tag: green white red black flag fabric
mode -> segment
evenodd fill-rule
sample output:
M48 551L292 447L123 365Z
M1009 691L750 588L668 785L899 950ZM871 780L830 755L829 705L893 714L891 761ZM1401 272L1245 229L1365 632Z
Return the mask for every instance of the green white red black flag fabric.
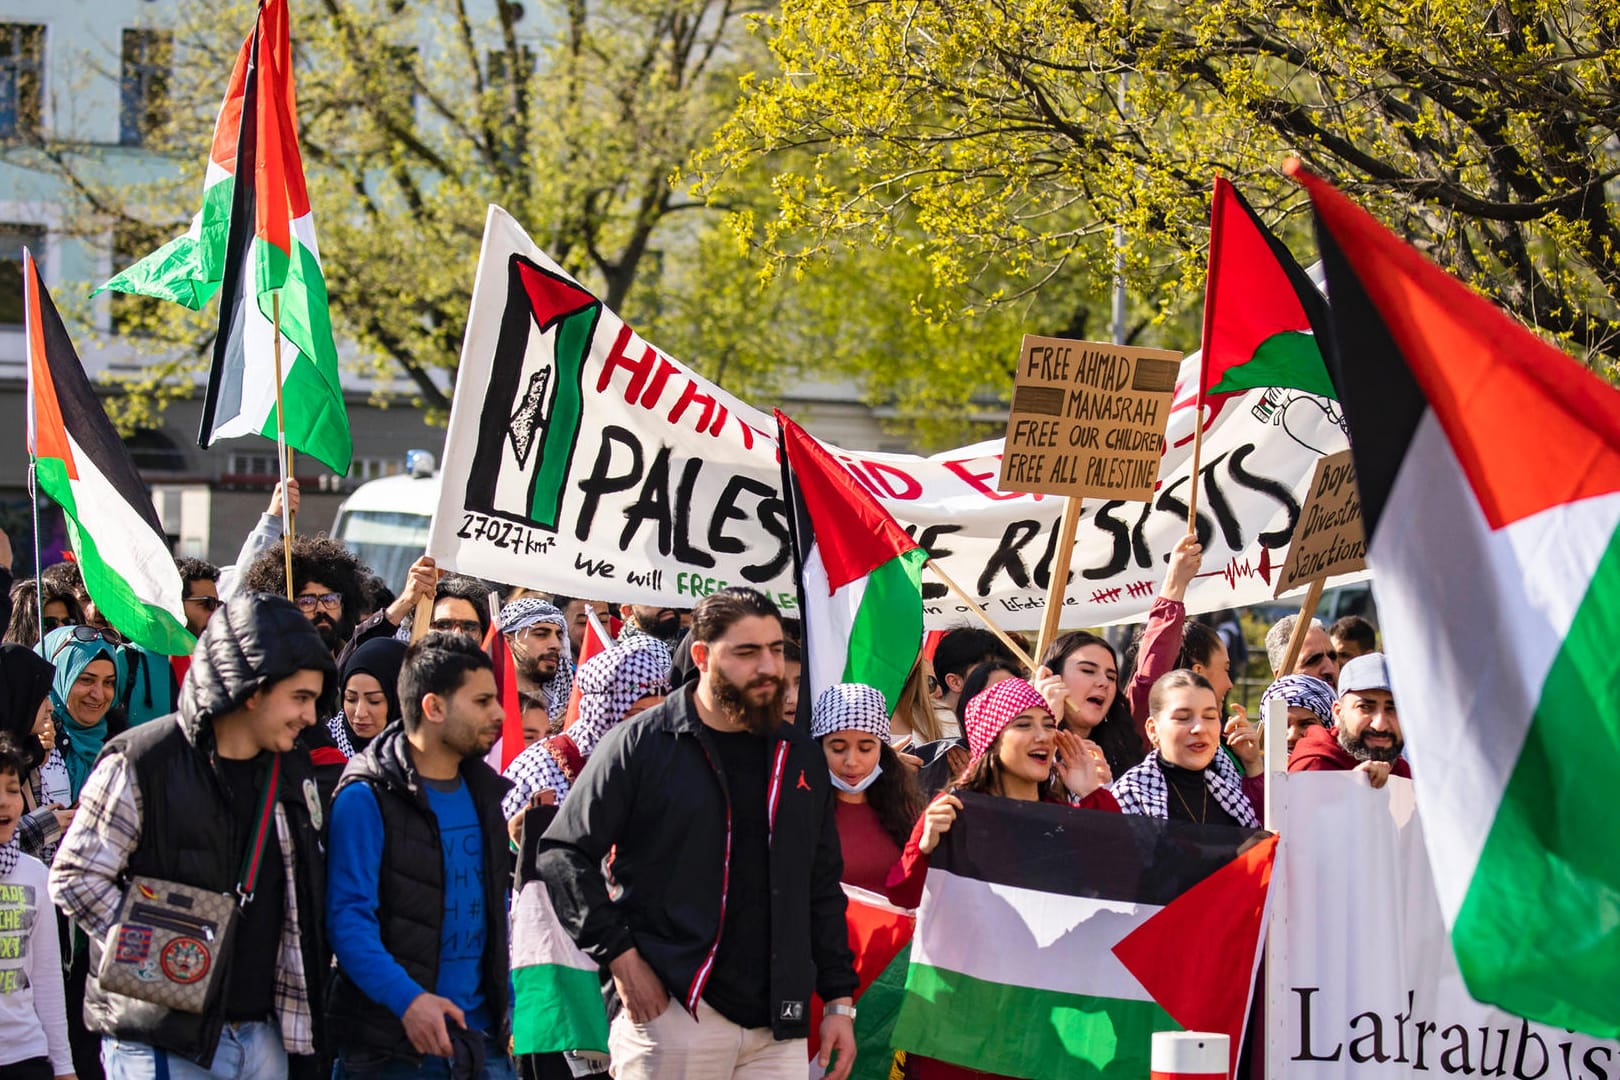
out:
M268 0L260 10L250 49L241 105L234 175L252 182L233 183L220 298L220 315L199 440L205 448L218 439L254 435L277 438L278 418L274 327L278 317L281 335L281 397L286 443L344 475L351 464L352 444L340 382L325 285L297 139L294 85L286 0Z
M1325 333L1328 304L1292 255L1228 181L1218 176L1214 184L1201 363L1203 396L1233 394L1264 387L1286 387L1329 398L1338 396L1323 361L1318 335Z
M182 582L148 490L96 396L29 252L24 253L25 332L28 358L28 449L34 460L39 487L64 511L71 543L88 593L103 617L118 631L145 648L168 655L189 654L196 641L186 628Z
M1137 1080L1148 1075L1153 1031L1186 1029L1227 1033L1236 1062L1259 955L1276 838L1262 831L1184 823L960 792L964 809L932 855L912 941L905 997L893 1035L894 1047L991 1074L1030 1078L1098 1077Z
M1295 169L1312 200L1333 309L1332 350L1356 464L1374 588L1440 904L1465 983L1474 997L1525 1017L1607 1038L1620 1033L1620 834L1614 826L1613 793L1620 788L1620 510L1620 393L1402 242L1324 181Z
M808 691L800 698L812 705L822 691L837 683L864 683L881 691L892 713L920 652L923 629L921 569L928 557L874 497L853 480L834 456L787 416L776 411L781 467L798 578L804 634L804 681Z

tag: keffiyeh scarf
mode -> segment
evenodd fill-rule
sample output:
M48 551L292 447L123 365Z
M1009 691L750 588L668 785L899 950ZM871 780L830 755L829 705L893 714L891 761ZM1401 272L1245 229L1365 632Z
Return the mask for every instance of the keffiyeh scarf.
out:
M542 622L554 624L561 634L561 651L556 674L551 680L537 688L545 695L548 714L554 725L561 722L566 713L575 675L575 669L565 616L554 604L536 597L523 597L504 606L499 613L500 632L509 635Z
M636 700L649 695L669 692L670 652L663 642L649 636L639 636L604 650L584 665L577 673L581 691L578 721L561 736L570 740L582 759L587 759L605 734L620 721ZM522 812L535 792L551 789L561 804L577 777L568 776L553 743L555 736L530 745L516 757L503 775L515 785L502 800L503 812L508 820Z
M1169 799L1168 784L1160 767L1158 754L1154 753L1119 777L1110 789L1124 812L1169 820ZM1213 761L1204 771L1205 781L1219 805L1243 827L1257 828L1259 823L1241 785L1241 778L1229 755L1222 750L1217 750Z
M0 846L0 878L8 877L14 872L18 864L21 852L18 840L14 834L11 840Z
M1277 679L1265 689L1261 697L1262 715L1266 702L1280 698L1285 700L1288 706L1305 708L1317 716L1323 724L1329 727L1334 726L1333 708L1336 698L1335 689L1319 677L1306 674L1290 674Z
M829 687L818 696L812 711L811 736L818 739L835 731L856 730L875 736L885 744L890 740L890 721L886 699L876 688L861 683L840 683Z

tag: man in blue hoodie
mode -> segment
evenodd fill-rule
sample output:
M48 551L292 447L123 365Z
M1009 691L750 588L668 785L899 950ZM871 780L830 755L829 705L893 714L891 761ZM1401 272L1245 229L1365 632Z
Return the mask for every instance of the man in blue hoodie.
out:
M333 802L330 827L327 926L339 966L331 1013L340 1077L511 1080L514 1071L506 1052L509 1004L506 896L513 871L500 801L509 785L482 760L499 735L503 718L489 657L471 640L455 633L433 632L409 646L398 682L403 724L389 727L347 765Z

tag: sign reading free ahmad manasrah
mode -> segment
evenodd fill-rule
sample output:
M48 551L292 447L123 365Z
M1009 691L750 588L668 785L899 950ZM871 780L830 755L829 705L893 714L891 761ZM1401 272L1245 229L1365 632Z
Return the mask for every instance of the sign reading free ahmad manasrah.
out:
M796 603L773 420L647 342L546 256L504 210L490 208L444 452L441 495L428 550L445 567L500 582L590 598L685 607L727 583L760 587L788 609ZM1335 403L1293 390L1252 391L1206 407L1198 528L1206 550L1203 574L1187 592L1190 611L1209 610L1269 600L1318 457L1346 446ZM1038 627L1050 584L1062 498L997 490L1002 444L998 440L924 456L832 450L854 478L881 500L957 582L980 598L1002 626ZM1087 500L1071 562L1065 625L1096 625L1142 618L1162 580L1166 556L1186 529L1196 358L1188 358L1173 397L1159 478L1149 501ZM943 628L972 618L940 585L926 581L927 624ZM798 417L815 433L814 415Z

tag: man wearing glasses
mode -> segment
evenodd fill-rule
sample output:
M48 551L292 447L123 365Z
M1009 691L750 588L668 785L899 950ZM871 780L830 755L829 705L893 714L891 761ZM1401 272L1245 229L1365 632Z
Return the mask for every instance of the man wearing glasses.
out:
M330 652L335 656L344 648L354 630L361 598L361 583L370 574L354 554L336 540L322 536L298 536L292 546L293 601L301 613L312 623ZM286 596L283 549L278 545L264 552L242 573L240 590Z
M360 622L339 658L340 663L355 649L367 641L379 637L409 638L418 600L421 596L433 596L429 627L432 631L458 633L481 644L488 632L490 622L488 597L491 587L479 579L465 575L440 572L431 556L422 556L409 569L404 590L391 604Z
M183 606L188 630L195 636L199 636L210 618L222 603L217 584L220 574L219 568L201 559L183 556L175 561L183 582Z

